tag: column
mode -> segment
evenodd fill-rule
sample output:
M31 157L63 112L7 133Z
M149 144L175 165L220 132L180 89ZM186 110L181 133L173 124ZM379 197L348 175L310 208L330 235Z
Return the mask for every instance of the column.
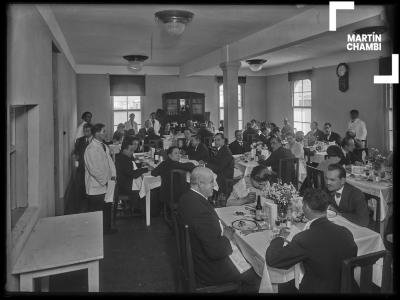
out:
M223 79L224 101L224 133L231 143L234 139L234 131L238 129L238 71L241 65L240 61L238 62L225 62L219 65L223 72Z

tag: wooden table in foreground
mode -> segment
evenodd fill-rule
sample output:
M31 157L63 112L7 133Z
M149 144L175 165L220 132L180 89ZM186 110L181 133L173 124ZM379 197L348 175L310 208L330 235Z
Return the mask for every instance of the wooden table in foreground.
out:
M45 277L44 283L48 285L48 276L84 269L88 269L88 288L89 292L99 292L99 260L103 258L103 227L102 212L94 212L43 218L38 221L24 247L13 269L13 274L19 274L20 278L20 291L29 292L34 292L34 278Z

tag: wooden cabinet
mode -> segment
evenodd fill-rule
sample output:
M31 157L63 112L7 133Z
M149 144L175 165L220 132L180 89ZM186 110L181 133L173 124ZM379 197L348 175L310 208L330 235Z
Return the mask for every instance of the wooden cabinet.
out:
M205 94L201 93L190 92L184 91L179 91L175 92L165 93L162 96L163 105L163 109L166 114L168 122L176 122L181 123L185 122L190 119L194 121L203 122L205 121L204 115L205 113Z

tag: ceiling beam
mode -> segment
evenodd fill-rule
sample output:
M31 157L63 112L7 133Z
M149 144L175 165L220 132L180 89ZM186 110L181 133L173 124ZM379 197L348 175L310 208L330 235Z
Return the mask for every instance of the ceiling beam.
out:
M76 73L76 63L63 33L58 23L54 14L49 5L40 4L35 6L43 18L52 34L58 47L60 47L62 52L65 56Z
M329 32L329 5L321 5L312 8L267 28L239 40L205 55L197 58L180 66L181 76L190 76L203 70L208 69L227 61L232 61L243 60L259 56L268 53L312 39L316 38L324 34ZM383 10L383 6L366 6L358 5L351 11L341 11L337 13L337 28L343 27L382 14Z
M76 73L81 74L104 74L127 75L179 75L179 67L153 66L143 66L142 71L134 73L128 70L127 66L102 65L85 65L79 64L81 65L76 65Z

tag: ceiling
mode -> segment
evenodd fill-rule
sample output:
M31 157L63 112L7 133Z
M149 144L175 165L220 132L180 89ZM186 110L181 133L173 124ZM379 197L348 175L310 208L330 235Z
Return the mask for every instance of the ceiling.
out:
M100 5L86 4L54 4L49 6L77 65L88 66L102 66L119 67L126 66L126 62L121 56L132 54L148 55L149 59L145 62L145 66L156 67L180 67L199 58L206 59L208 54L225 46L261 32L267 28L271 28L292 20L308 10L323 6L300 5L146 5L118 5L104 4ZM346 35L355 29L367 26L376 25L382 22L379 15L339 28L334 32L328 31L297 42L293 44L288 44L278 49L274 49L252 58L263 58L268 60L263 69L270 71L281 66L316 58L320 58L334 54L345 53ZM162 10L187 10L194 13L194 18L180 38L172 38L159 28L154 18L154 13ZM217 64L212 63L213 68L205 68L194 75L210 75L221 74L221 70ZM262 75L263 71L255 73L248 70L247 64L242 61L242 67L240 73L246 75ZM303 24L307 24L308 20L304 20ZM385 35L383 41L388 41Z
M153 56L145 64L151 66L177 66L251 34L302 12L306 8L298 8L294 5L192 5L54 5L50 6L66 39L72 54L77 64L112 65L123 65L127 62L121 56L129 54L139 54ZM154 12L167 9L186 10L194 12L194 18L183 34L179 39L171 39L159 28L154 19ZM153 43L151 48L151 38L153 34Z

